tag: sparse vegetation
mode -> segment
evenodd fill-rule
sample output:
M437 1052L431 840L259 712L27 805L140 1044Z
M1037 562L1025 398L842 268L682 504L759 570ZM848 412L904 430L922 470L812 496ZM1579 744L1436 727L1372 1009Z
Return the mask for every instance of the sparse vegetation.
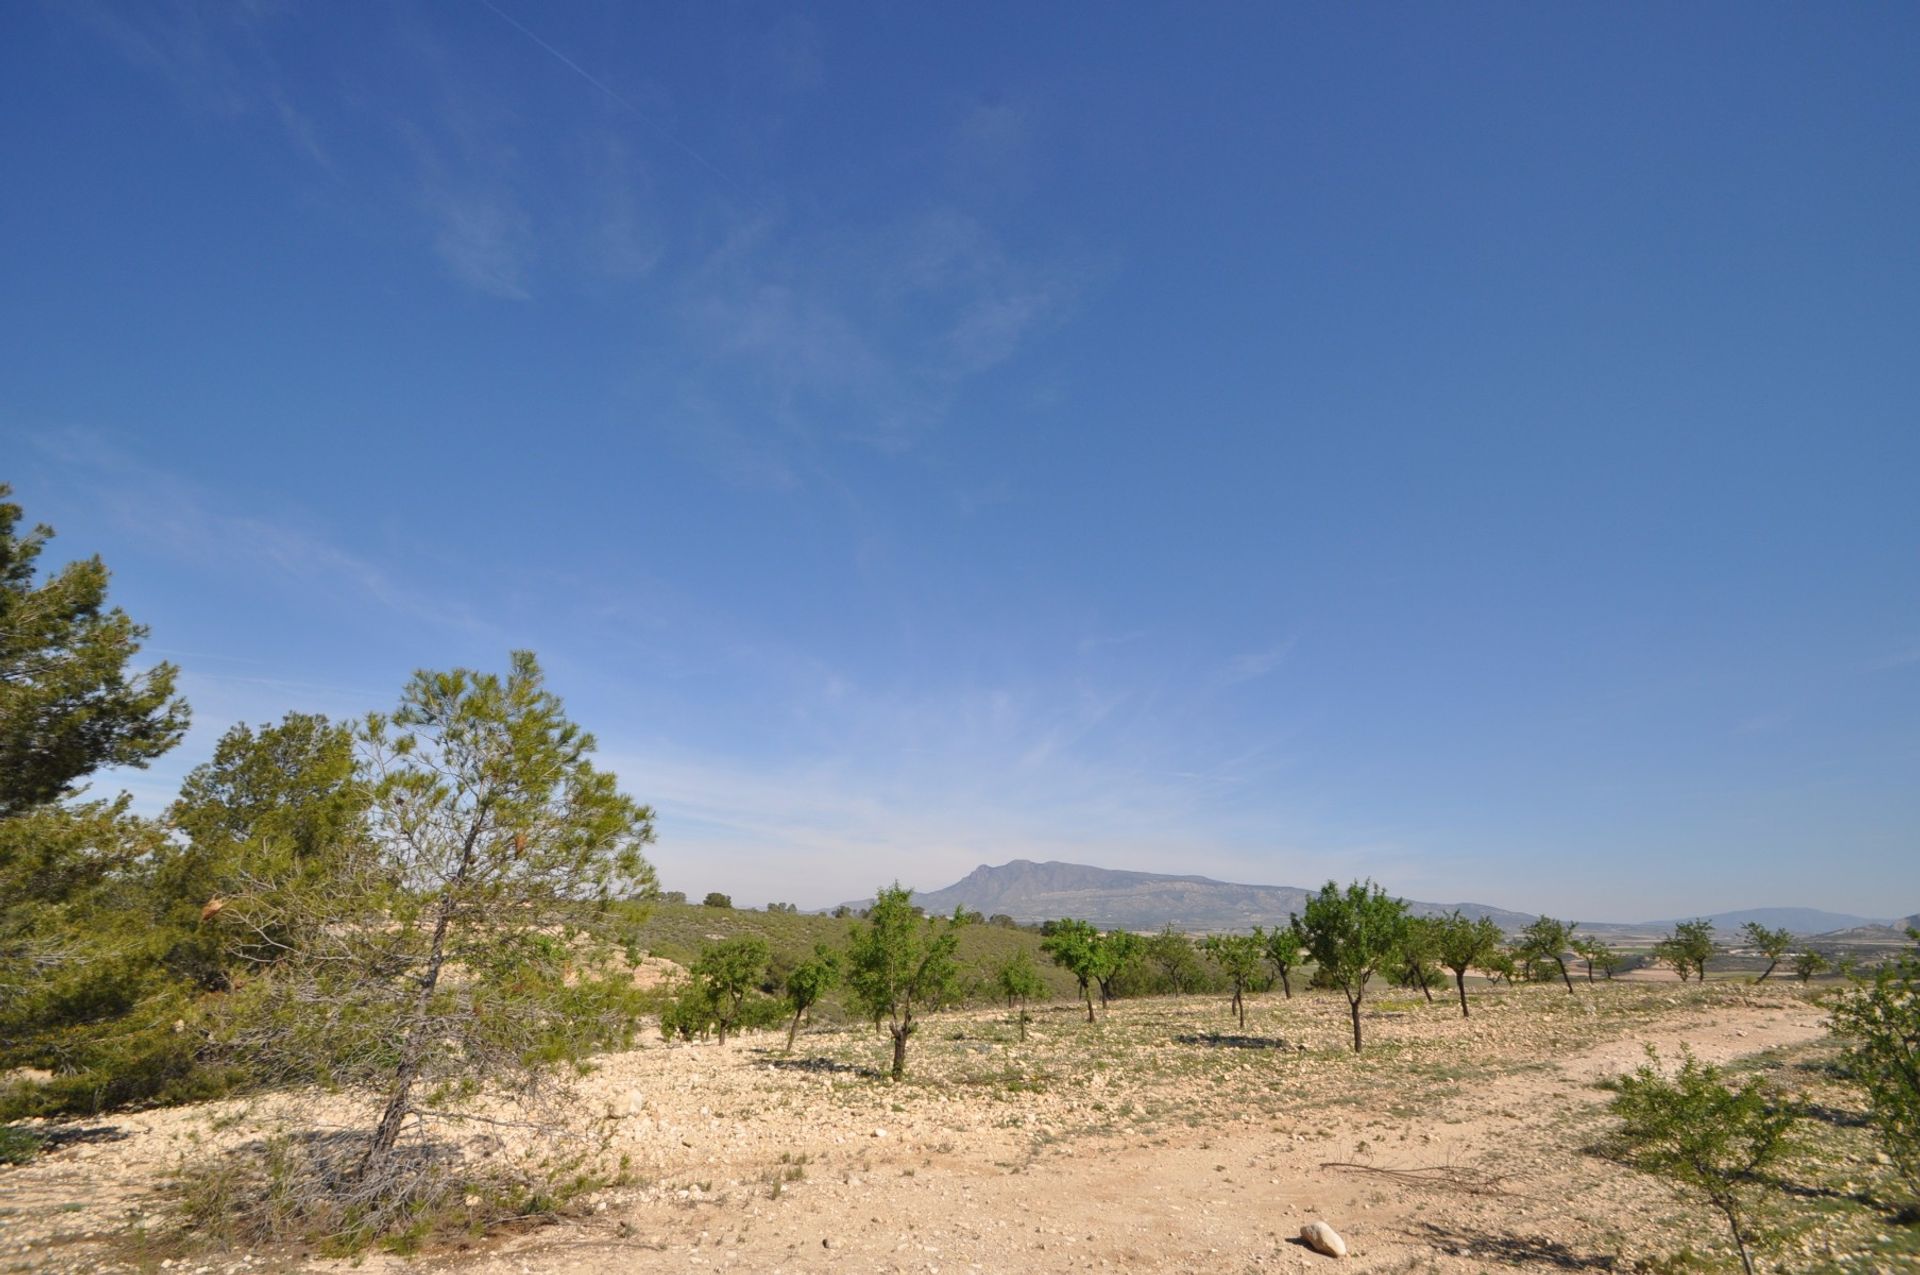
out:
M1025 1042L1031 1018L1027 1008L1030 1001L1045 998L1048 990L1029 954L1022 949L1005 961L995 970L994 983L996 991L1007 999L1008 1007L1015 1011L1019 1039Z
M1660 1071L1657 1054L1648 1047L1649 1060L1621 1081L1611 1108L1623 1121L1614 1141L1620 1156L1644 1171L1666 1179L1677 1188L1700 1194L1726 1220L1745 1271L1754 1272L1752 1252L1760 1233L1756 1221L1757 1201L1766 1184L1762 1176L1792 1150L1787 1135L1796 1115L1792 1107L1769 1096L1758 1077L1734 1087L1726 1082L1720 1070L1683 1052L1681 1064L1671 1077Z
M1847 1044L1845 1060L1853 1078L1865 1092L1870 1120L1883 1151L1899 1170L1915 1197L1920 1197L1920 954L1910 950L1877 971L1871 981L1842 993L1831 1005L1833 1029ZM1909 937L1920 944L1920 930L1909 930Z

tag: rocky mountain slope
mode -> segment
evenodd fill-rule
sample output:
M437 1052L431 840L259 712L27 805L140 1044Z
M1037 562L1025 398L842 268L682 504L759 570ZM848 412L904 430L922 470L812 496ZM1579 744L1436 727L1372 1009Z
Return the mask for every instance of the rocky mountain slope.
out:
M958 906L1028 922L1075 916L1105 928L1156 929L1168 924L1186 931L1223 931L1284 924L1290 914L1301 911L1309 891L1298 887L1228 883L1204 877L1117 870L1052 861L1015 860L1000 866L982 865L960 881L942 889L916 894L916 901L931 913L950 912ZM1468 916L1491 916L1506 929L1525 925L1533 916L1475 903L1444 904L1409 901L1416 914L1445 914L1457 907Z

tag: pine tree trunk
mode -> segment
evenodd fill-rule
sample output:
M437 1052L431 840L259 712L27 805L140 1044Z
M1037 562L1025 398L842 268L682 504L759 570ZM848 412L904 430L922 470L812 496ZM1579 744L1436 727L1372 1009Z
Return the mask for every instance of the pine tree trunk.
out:
M393 1092L355 1177L364 1180L389 1159L410 1109L410 1091L417 1077L425 1044L422 1037L425 1018L446 959L445 944L454 907L454 893L465 883L480 836L486 825L487 809L484 802L477 810L464 841L458 867L443 888L425 970L415 1008L415 1016L402 1041L400 1064L396 1071Z

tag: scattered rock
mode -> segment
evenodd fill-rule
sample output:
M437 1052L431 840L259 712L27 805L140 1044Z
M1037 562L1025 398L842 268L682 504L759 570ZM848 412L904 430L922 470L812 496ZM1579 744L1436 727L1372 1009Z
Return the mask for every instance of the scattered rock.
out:
M1337 1258L1344 1258L1348 1251L1345 1241L1332 1227L1323 1221L1316 1220L1303 1226L1300 1233L1300 1239L1316 1252Z

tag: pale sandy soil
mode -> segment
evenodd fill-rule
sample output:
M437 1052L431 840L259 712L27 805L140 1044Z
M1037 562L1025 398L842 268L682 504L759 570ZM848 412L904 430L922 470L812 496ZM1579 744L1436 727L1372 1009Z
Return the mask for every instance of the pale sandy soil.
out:
M1324 1218L1348 1239L1351 1271L1628 1270L1682 1246L1716 1244L1719 1231L1659 1186L1584 1150L1607 1124L1595 1080L1637 1065L1645 1042L1718 1061L1821 1036L1821 1014L1789 986L1578 985L1575 995L1540 986L1480 994L1470 1021L1442 1001L1379 1000L1363 1058L1348 1055L1346 1007L1340 996L1257 997L1243 1035L1218 998L1117 1002L1098 1025L1065 1006L1043 1010L1027 1044L1017 1044L1004 1013L936 1015L913 1042L908 1083L895 1085L871 1073L888 1059L887 1041L863 1030L805 1033L790 1060L775 1033L718 1045L659 1045L604 1059L577 1108L582 1125L610 1131L636 1182L601 1193L580 1217L412 1260L372 1255L358 1270L507 1273L663 1271L1302 1271L1336 1266L1293 1241L1305 1221ZM143 1218L162 1231L165 1211L150 1189L167 1166L250 1137L265 1109L224 1102L194 1109L119 1116L27 1168L0 1171L0 1271L158 1269L115 1238ZM167 1270L353 1270L290 1252L205 1252ZM1330 1161L1403 1169L1452 1167L1451 1182L1427 1187ZM1498 1180L1490 1195L1463 1189Z

